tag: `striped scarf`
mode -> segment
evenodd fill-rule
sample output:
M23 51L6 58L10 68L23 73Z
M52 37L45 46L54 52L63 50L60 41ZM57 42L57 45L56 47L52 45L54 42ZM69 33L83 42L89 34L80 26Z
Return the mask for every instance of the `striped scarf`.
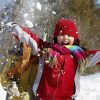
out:
M84 60L86 56L84 51L83 50L83 49L78 46L74 45L66 45L68 46L64 46L69 49L73 56L78 60Z

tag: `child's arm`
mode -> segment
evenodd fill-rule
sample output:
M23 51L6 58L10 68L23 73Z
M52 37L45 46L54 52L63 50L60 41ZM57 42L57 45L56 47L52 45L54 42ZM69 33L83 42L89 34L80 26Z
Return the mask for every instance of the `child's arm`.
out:
M47 43L40 39L31 31L27 28L20 26L16 24L16 26L11 30L13 31L11 31L13 35L17 37L19 41L25 43L30 47L31 47L32 51L33 54L37 54L42 47L47 46Z
M87 54L88 62L87 67L98 65L100 65L100 50L87 50L86 53Z
M98 52L100 51L100 50L86 50L87 57L88 56L92 54L93 55Z
M38 52L38 41L39 41L35 34L29 31L28 29L26 30L22 27L18 25L17 25L13 28L12 33L12 34L18 38L20 42L26 43L27 45L31 47L33 54L37 54Z

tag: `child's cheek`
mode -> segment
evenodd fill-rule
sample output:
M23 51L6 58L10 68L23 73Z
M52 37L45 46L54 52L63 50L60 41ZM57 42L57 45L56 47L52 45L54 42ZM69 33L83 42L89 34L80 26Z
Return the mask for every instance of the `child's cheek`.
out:
M73 37L69 37L70 43L70 45L73 45L74 41L74 38Z

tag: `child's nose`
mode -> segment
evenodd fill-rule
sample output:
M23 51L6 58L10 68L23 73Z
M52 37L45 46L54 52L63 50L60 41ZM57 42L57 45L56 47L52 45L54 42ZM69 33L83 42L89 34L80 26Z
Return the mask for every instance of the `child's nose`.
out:
M65 34L64 39L68 39L69 38L67 34L66 36Z

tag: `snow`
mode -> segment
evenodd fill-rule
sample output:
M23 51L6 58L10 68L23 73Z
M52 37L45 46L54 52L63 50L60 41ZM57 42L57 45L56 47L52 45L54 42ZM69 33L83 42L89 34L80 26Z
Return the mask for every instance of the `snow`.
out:
M24 16L22 17L27 18L28 17L28 13L26 13L22 15Z
M81 88L79 95L79 100L99 100L100 98L100 87L99 89L100 85L100 73L98 73L94 74L85 76L82 76L80 80Z
M32 21L28 20L25 21L25 22L28 28L32 28L33 26L33 25Z
M0 100L6 100L6 92L2 87L0 83L0 85Z
M99 89L100 85L100 73L96 73L94 74L93 74L85 76L81 76L80 80L81 88L79 95L77 99L78 100L99 100L100 98L100 87ZM6 100L5 97L6 97L6 93L2 88L0 83L0 100Z
M41 10L41 6L40 2L37 2L36 7L40 12Z
M51 12L56 15L56 12L54 11Z

